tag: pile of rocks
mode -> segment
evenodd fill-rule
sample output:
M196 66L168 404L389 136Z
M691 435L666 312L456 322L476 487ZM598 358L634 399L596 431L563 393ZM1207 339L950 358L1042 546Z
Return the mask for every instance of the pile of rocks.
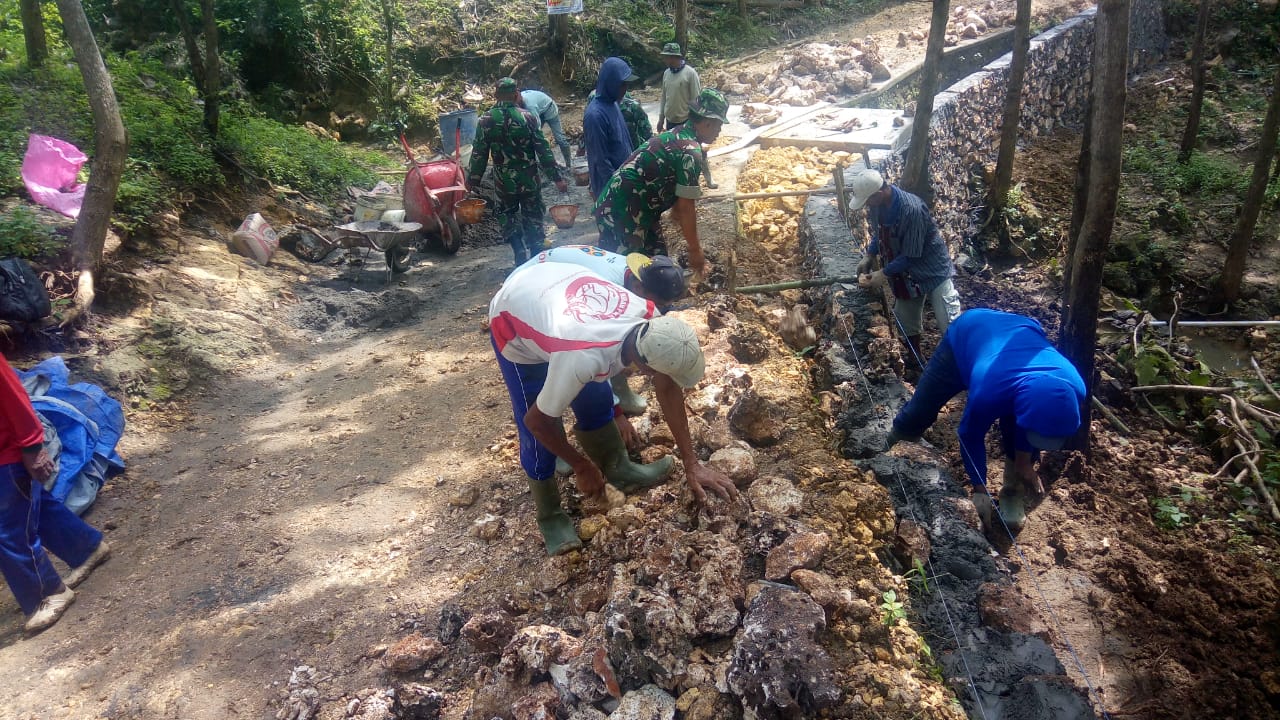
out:
M721 86L724 91L747 98L750 102L780 105L807 106L821 100L832 102L840 97L862 92L874 81L888 80L890 73L880 57L878 46L871 37L864 40L836 44L820 43L807 43L786 54L771 72L744 72Z
M744 193L777 192L817 189L829 184L832 179L832 170L838 162L847 161L850 154L842 152L828 152L788 147L762 149L754 154L739 179L739 191ZM805 195L744 201L740 208L740 217L743 233L748 239L759 243L771 252L781 252L788 248L794 249L797 243L799 215L806 201Z
M986 4L980 7L959 5L952 9L945 36L945 46L955 46L963 39L974 39L991 30L1013 24L1015 13L1014 3L1010 1L989 0ZM927 29L899 33L898 46L905 47L913 43L923 43L928 37Z

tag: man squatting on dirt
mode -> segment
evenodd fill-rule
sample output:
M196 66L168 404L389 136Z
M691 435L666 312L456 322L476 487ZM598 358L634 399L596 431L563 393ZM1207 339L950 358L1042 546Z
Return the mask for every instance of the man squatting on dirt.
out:
M670 208L686 241L689 267L705 276L708 268L699 237L695 201L703 195L699 183L703 153L701 143L714 143L727 119L728 104L723 95L716 90L704 89L689 110L690 120L684 124L655 136L634 152L610 178L599 195L594 211L600 232L600 245L611 250L622 248L626 252L642 252L649 255L666 254L666 245L660 234L659 221L661 214Z
M4 358L0 356L0 451L0 569L27 619L24 628L29 633L39 632L53 625L75 599L73 588L88 577L92 570L110 556L110 549L100 532L83 521L52 496L42 484L54 474L54 464L44 448L44 429L17 375ZM46 548L74 569L65 579L60 578L46 553Z
M913 395L895 418L884 448L886 452L899 441L918 441L923 432L935 422L942 406L961 391L969 391L958 431L962 460L974 488L973 501L986 526L993 520L991 499L985 488L986 467L985 437L992 424L999 419L1005 462L1003 484L999 494L999 512L1011 531L1017 532L1025 522L1025 493L1038 497L1044 490L1034 466L1040 450L1059 450L1080 427L1085 391L1083 380L1073 365L1050 342L1040 324L1032 318L988 309L971 309L962 314L951 323L926 367Z
M660 407L676 441L691 490L700 502L708 489L725 498L737 498L737 491L729 477L700 463L690 436L682 392L701 381L705 362L694 331L680 319L657 315L655 304L576 265L547 263L513 272L490 303L490 332L497 360L510 395L520 444L520 457L537 510L537 521L548 555L557 555L583 547L572 522L562 508L554 473L556 456L573 467L578 489L586 496L599 496L606 480L625 493L661 484L674 465L670 456L646 465L631 463L620 426L635 436L626 417L612 406L612 392L606 380L632 365L652 377ZM578 421L574 433L586 454L585 458L567 441L560 417L571 406Z
M852 194L850 207L853 211L867 206L867 222L871 239L867 253L857 267L860 285L865 288L878 288L889 282L895 298L893 311L908 345L917 358L921 358L920 337L923 328L924 304L926 298L932 306L940 334L945 332L949 323L960 314L961 306L952 278L956 273L946 245L921 198L884 181L877 171L867 169L855 175L850 184ZM871 271L879 254L885 259L883 269Z
M547 249L537 254L517 270L523 269L546 263L567 263L586 268L597 276L655 303L660 310L683 296L686 288L683 273L667 256L650 257L637 253L625 256L588 245L567 245ZM620 373L611 377L610 381L614 394L614 403L624 414L634 416L643 414L647 409L647 400L631 391L625 374Z
M543 222L545 211L538 172L539 164L561 193L567 192L568 186L562 177L540 128L540 120L528 111L517 107L517 82L505 76L497 82L495 93L496 104L478 120L467 184L468 189L475 191L480 183L491 155L493 160L495 185L498 203L496 210L503 228L504 239L513 247L516 267L542 249L545 237Z

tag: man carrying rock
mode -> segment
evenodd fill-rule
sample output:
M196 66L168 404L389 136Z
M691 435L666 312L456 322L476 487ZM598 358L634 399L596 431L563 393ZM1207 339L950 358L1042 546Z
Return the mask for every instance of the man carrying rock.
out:
M588 245L568 245L547 249L537 254L519 269L526 268L545 263L567 263L586 268L597 276L655 303L660 308L667 306L684 295L686 288L683 272L665 255L650 257L637 253L625 256ZM647 409L647 401L630 388L625 374L619 373L610 378L617 406L627 415L642 415Z
M639 80L627 63L620 58L610 57L605 60L600 69L593 98L589 101L583 117L584 143L588 160L589 178L589 190L593 199L597 198L608 180L634 150L628 128L618 103L625 95L628 82Z
M951 323L926 367L912 397L896 416L884 447L886 452L899 441L916 441L936 420L941 407L959 392L969 391L958 431L962 460L974 488L973 501L988 528L993 518L991 498L984 485L987 472L985 437L992 424L999 420L1005 460L1003 484L999 494L999 513L1010 530L1016 533L1025 522L1027 496L1037 497L1044 492L1034 465L1040 450L1059 450L1080 428L1086 386L1074 366L1051 344L1039 322L1029 317L987 309L973 309L962 314Z
M498 202L497 213L502 223L504 238L513 248L516 267L526 261L530 255L542 250L545 237L543 222L545 213L538 170L539 165L561 192L567 192L568 186L557 167L545 138L541 133L538 119L530 112L517 107L517 82L508 77L498 80L495 93L496 105L479 118L474 143L467 187L474 190L480 183L491 155L494 166L494 179Z
M662 83L662 92L658 109L658 132L673 129L687 122L690 109L700 95L702 88L698 74L686 61L680 43L671 42L664 45L661 54L663 60L667 67L663 74ZM707 180L707 185L711 190L719 187L713 182L705 149L701 161L701 169Z
M922 358L920 340L923 328L924 304L927 299L933 309L940 333L946 333L948 324L960 314L961 306L952 280L955 270L945 243L921 198L884 181L878 171L866 169L854 176L850 183L850 210L868 207L867 222L871 238L867 253L857 267L860 285L865 288L878 288L889 282L895 298L893 312L898 321L909 348L918 359ZM877 256L883 256L883 269L873 269Z
M659 133L629 158L609 180L600 195L594 211L600 231L600 244L607 249L621 248L628 252L641 252L652 255L666 254L666 245L659 232L659 220L662 213L671 208L686 241L689 267L705 275L707 265L698 234L695 200L702 196L699 175L703 152L701 144L714 142L726 120L728 105L723 95L716 90L705 89L689 110L691 120L673 130Z
M558 147L565 162L566 169L572 166L572 157L570 144L563 130L557 105L551 97L543 92L531 89L525 89L519 93L517 105L522 108L527 110L539 119L540 131L542 126L550 127L554 141Z
M731 479L699 461L689 431L682 392L701 381L705 362L694 331L680 319L659 315L651 302L572 264L544 263L512 273L491 302L489 312L491 340L511 398L520 444L520 456L537 509L537 521L549 556L582 548L572 521L562 509L554 472L556 456L571 464L579 491L590 497L603 492L605 479L625 493L659 485L674 465L671 457L646 465L631 463L617 424L629 422L614 412L608 379L629 365L652 377L660 407L676 441L691 491L700 502L708 489L724 498L738 497ZM571 406L577 419L575 434L587 455L580 454L566 439L561 416Z

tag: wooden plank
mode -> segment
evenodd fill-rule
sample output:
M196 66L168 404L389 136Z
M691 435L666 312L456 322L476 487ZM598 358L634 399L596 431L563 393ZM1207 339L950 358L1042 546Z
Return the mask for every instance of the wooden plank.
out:
M762 135L787 129L807 119L820 110L829 107L829 103L822 102L786 121L781 120L754 129L732 144L714 149L708 152L709 159L734 152L748 146Z

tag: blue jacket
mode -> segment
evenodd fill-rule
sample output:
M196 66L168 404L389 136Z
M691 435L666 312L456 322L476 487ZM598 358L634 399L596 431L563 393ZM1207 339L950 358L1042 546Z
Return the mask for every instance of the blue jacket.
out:
M585 110L583 120L584 138L590 173L589 186L592 197L597 197L611 176L626 160L633 150L627 125L617 103L622 98L624 80L632 73L629 65L620 58L612 57L605 60L600 70L596 87L596 95Z
M1037 321L1023 316L987 309L972 309L963 313L949 325L944 337L954 354L957 370L969 393L958 431L965 468L973 482L986 476L985 435L995 421L1002 417L1012 417L1016 420L1015 450L1035 452L1026 435L1027 430L1051 437L1073 436L1081 424L1081 407L1085 397L1085 384L1072 363L1054 347Z

